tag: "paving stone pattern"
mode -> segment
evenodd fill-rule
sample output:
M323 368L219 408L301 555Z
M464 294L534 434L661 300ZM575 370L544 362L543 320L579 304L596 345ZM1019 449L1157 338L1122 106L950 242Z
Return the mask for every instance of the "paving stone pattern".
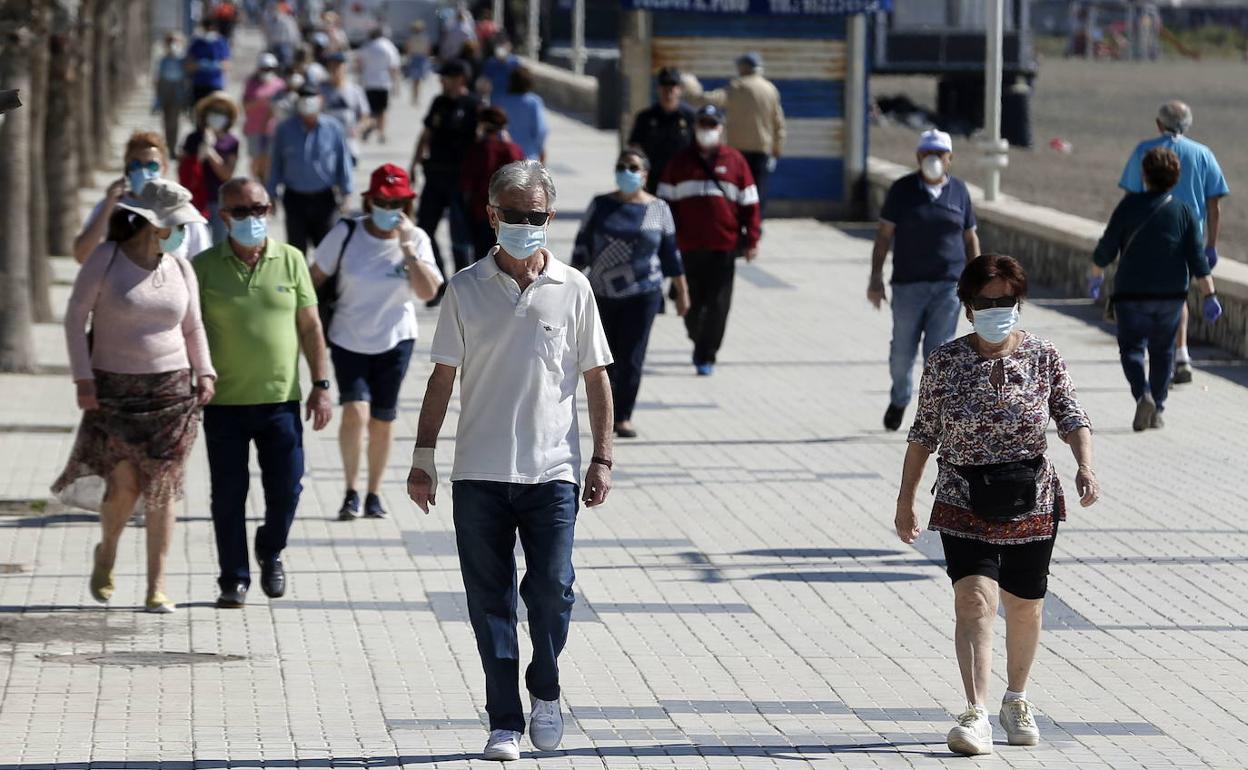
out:
M680 323L670 312L656 322L636 421L642 437L618 445L616 487L607 506L580 515L577 616L561 667L569 724L563 752L538 755L526 749L521 765L548 768L932 768L967 764L948 755L942 739L963 702L952 645L952 601L935 536L926 532L915 549L899 543L890 526L905 436L882 432L890 320L864 302L870 232L807 221L769 221L759 262L742 268L726 345L715 377L695 378ZM342 490L335 433L307 434L310 474L288 552L289 597L269 602L257 591L242 612L213 609L215 566L202 443L193 456L168 579L180 612L164 618L142 614L142 529L127 530L118 560L118 596L107 609L91 603L86 586L96 519L82 512L8 504L1 511L0 637L0 769L483 767L483 685L453 548L449 487L429 517L406 502L402 480L425 379L434 314L421 311L422 337L403 395L396 450L383 492L390 520L333 521ZM1054 341L1064 354L1096 427L1096 456L1106 499L1091 510L1073 509L1056 546L1041 650L1029 691L1042 716L1043 744L1033 749L1006 747L999 729L995 764L1021 768L1243 767L1248 713L1244 700L1248 538L1242 477L1248 432L1245 368L1206 350L1195 383L1174 392L1166 430L1135 435L1113 339L1085 303L1040 298L1023 309L1024 327ZM47 374L0 377L0 499L40 500L67 454L76 417L60 328L41 325L36 334ZM554 115L550 160L565 214L552 225L554 251L566 257L579 210L610 183L615 137ZM390 146L365 145L359 179L384 159L407 162L421 113L400 99ZM438 451L445 477L453 450L454 405ZM141 93L128 106L125 125L152 124ZM75 267L58 262L57 303L64 303ZM1075 464L1053 435L1053 458L1067 481ZM110 176L103 174L82 203L93 203ZM239 61L248 62L256 40L243 37ZM250 500L254 519L262 503L257 476ZM199 653L193 660L149 653Z

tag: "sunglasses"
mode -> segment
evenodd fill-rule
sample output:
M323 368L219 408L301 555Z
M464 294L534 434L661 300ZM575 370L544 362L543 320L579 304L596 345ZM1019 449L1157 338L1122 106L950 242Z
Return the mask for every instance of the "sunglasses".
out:
M995 298L981 297L976 297L971 300L971 306L973 310L985 310L993 308L1007 308L1012 307L1018 304L1018 297L1010 296L1004 296Z
M523 211L512 209L506 209L495 206L493 207L502 221L507 224L540 226L545 225L550 216L550 212L534 211Z
M371 202L374 207L389 210L403 209L409 200L402 198L397 199L371 198Z
M271 207L270 204L258 204L251 206L239 206L223 209L221 209L235 219L241 219L249 217L265 217L269 212Z
M645 169L639 164L632 164L618 163L615 167L616 172L628 171L636 173L642 172Z
M126 166L127 172L133 172L145 169L153 173L159 173L161 167L159 162L151 161L144 163L137 160L131 160Z

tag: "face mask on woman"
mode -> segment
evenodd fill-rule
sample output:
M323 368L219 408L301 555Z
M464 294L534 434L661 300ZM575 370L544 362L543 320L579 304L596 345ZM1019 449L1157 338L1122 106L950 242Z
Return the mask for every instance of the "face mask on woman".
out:
M546 230L545 226L510 224L500 221L498 225L497 241L500 247L510 255L519 260L527 259L539 249L546 245Z
M158 171L153 171L145 167L126 172L127 180L130 190L137 195L146 185L149 181L159 178L160 175Z
M259 246L267 239L267 220L262 217L248 217L231 220L230 229L230 237L242 246L249 248Z
M389 232L397 227L401 221L403 211L400 209L387 209L374 206L371 211L370 217L373 224L378 228L383 231Z
M625 195L634 193L641 188L643 181L643 173L639 171L633 171L626 169L616 171L615 175L617 186Z
M229 125L229 117L223 113L211 112L206 117L206 123L208 127L217 132L223 131Z
M172 228L169 237L159 239L159 245L161 253L168 254L177 250L182 244L185 238L185 227L181 225Z
M976 333L986 341L992 344L996 344L1005 340L1019 323L1018 305L1005 308L990 308L972 311L973 326Z

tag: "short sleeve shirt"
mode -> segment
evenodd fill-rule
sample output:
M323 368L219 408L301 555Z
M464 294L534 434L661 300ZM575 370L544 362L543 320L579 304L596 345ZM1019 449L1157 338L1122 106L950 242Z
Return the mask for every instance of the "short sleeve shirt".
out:
M935 200L928 192L919 173L915 172L897 180L890 188L879 218L894 225L892 283L958 281L966 263L964 233L977 227L969 191L960 179L950 176Z
M347 241L348 226L340 223L330 230L316 250L314 264L327 275L337 275L338 296L328 335L333 344L353 352L371 355L387 352L403 341L415 339L418 331L415 299L408 275L408 267L398 239L379 239L369 233L359 218ZM417 259L436 270L430 239L423 230L416 228Z
M432 362L460 368L461 400L452 480L479 480L531 484L560 480L579 484L581 459L576 394L581 374L613 362L588 279L547 253L547 267L537 280L521 293L517 283L496 265L496 250L449 280L431 350Z
M199 281L203 318L213 362L219 373L213 405L258 405L299 400L299 338L297 328L297 310L318 304L305 259L298 249L270 238L255 268L250 270L235 256L228 239L196 256L192 261Z
M1179 158L1181 169L1179 181L1170 192L1179 200L1191 206L1196 215L1199 232L1203 237L1207 208L1207 199L1229 195L1230 188L1213 153L1207 146L1181 135L1164 134L1138 144L1126 164L1119 182L1119 187L1130 193L1145 192L1142 168L1142 159L1149 150L1161 146L1171 149Z

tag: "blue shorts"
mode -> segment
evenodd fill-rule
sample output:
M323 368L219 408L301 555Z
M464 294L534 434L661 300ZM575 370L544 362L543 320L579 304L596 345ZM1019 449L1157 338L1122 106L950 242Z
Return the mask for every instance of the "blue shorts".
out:
M412 355L414 340L409 339L398 343L393 349L379 354L361 354L331 344L331 355L340 394L340 404L362 401L370 403L371 418L379 421L390 422L396 420L399 392Z

